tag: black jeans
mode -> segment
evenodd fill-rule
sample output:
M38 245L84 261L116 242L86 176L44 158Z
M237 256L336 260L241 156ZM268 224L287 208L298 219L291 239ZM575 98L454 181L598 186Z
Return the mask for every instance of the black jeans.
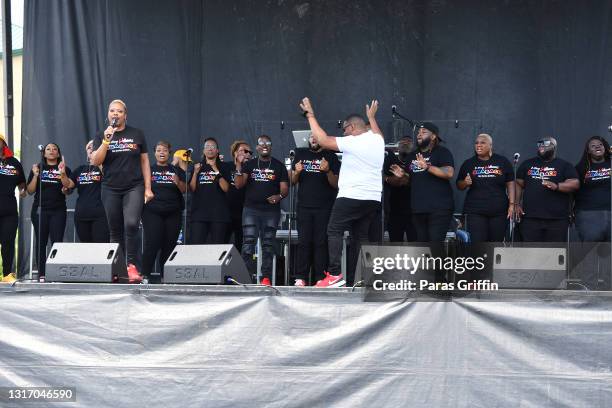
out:
M163 266L172 252L176 245L181 228L182 212L178 211L166 213L159 213L149 210L145 207L142 218L144 234L143 267L143 275L149 277L153 270L158 253L159 253L159 269L163 277Z
M582 241L593 242L610 242L611 238L611 211L602 210L600 211L577 211L575 223Z
M261 272L262 276L271 279L274 253L274 245L280 216L280 212L276 211L264 211L246 207L243 210L243 215L242 219L243 225L243 238L242 255L248 269L252 276L256 275L256 263L253 257L254 255L258 236L262 244L262 261Z
M225 222L194 221L193 221L192 220L191 229L191 236L190 243L195 245L212 244L222 244L227 242L227 232L229 228L229 223Z
M445 210L429 213L412 213L412 221L416 231L416 237L418 242L443 242L446 238L452 216L452 210Z
M567 218L559 219L523 218L520 224L520 231L524 242L566 242L567 240L568 228L569 222Z
M299 238L297 252L297 269L295 275L296 279L308 280L309 272L312 264L314 272L314 281L322 279L324 275L324 271L327 270L328 256L327 228L331 212L331 208L326 207L322 208L317 208L297 207L297 227Z
M403 242L404 240L407 242L415 242L417 239L416 231L412 222L412 215L409 213L398 213L390 212L387 227L389 234L389 240L392 242Z
M345 231L349 231L353 234L351 238L354 251L352 251L353 257L358 256L361 243L368 241L368 231L371 223L380 205L380 201L368 200L358 200L341 197L336 199L333 207L327 229L328 238L329 272L333 275L339 275L341 272L341 264L343 237ZM354 273L354 268L348 268L346 280L349 285L353 283ZM356 265L356 259L346 262L351 265Z
M12 215L8 215L0 216L0 241L3 273L5 276L12 272L13 272L13 264L15 252L15 241L18 225L18 217L17 213Z
M86 243L90 242L95 243L105 243L109 242L109 236L108 223L105 216L92 219L80 219L78 216L75 220L76 231L80 242Z
M504 238L508 221L505 214L493 216L490 216L478 214L466 214L466 229L470 234L470 238L471 242L502 242Z
M40 224L41 229L39 234L38 226L39 222L38 208L34 207L31 213L31 217L37 239L38 269L39 276L45 276L46 256L46 249L48 241L50 240L52 244L56 242L62 242L63 240L66 223L66 209L47 210L43 209ZM40 237L40 242L38 240L39 235Z
M126 260L127 264L134 264L140 271L141 268L138 233L144 201L144 184L138 185L126 190L118 190L109 188L102 184L101 195L107 217L111 243L119 243L126 255Z

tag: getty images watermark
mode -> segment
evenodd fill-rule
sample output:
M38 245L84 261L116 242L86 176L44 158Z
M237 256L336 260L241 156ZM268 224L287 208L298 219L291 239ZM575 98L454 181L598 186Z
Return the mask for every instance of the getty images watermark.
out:
M445 273L451 272L457 275L462 275L467 272L480 271L485 270L487 254L480 257L433 257L423 254L417 258L406 254L397 254L393 257L376 257L372 259L372 274L381 275L387 271L403 271L415 276L418 271L432 272L441 271ZM406 291L420 290L439 291L452 291L499 290L498 284L488 279L480 279L474 280L460 279L455 282L438 282L427 279L401 279L393 281L386 281L382 279L373 279L372 288L379 291L393 290Z

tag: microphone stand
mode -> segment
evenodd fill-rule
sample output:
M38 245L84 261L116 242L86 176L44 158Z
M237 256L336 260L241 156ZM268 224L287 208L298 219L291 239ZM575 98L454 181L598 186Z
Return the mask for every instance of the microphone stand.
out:
M517 194L516 191L518 184L516 181L518 158L514 158L512 166L513 166L513 171L515 187L514 196L513 198L515 203L515 209L518 204L516 201ZM514 243L515 230L516 226L516 214L514 214L512 219L510 221L510 231L511 243L511 247L513 247Z
M399 113L394 105L392 108L392 117L395 118L399 118L404 120L409 123L410 126L415 127L415 122L412 120L404 116L400 113Z
M186 184L185 201L185 205L183 225L183 245L187 245L187 216L189 209L188 204L189 192L190 188L189 165L189 160L191 157L191 151L186 149L186 171L185 169L186 177Z
M39 173L38 177L39 191L38 216L38 224L37 251L36 255L37 259L38 277L40 282L40 273L41 269L40 260L40 253L43 249L41 246L41 241L42 233L41 229L43 212L42 205L42 201L43 187L42 183L43 163L46 163L44 156L44 149L40 150L41 158L39 165ZM44 248L45 252L46 252L46 248Z
M289 231L288 238L288 247L286 263L287 267L287 276L290 281L291 263L291 258L292 226L293 211L294 201L294 187L290 177L289 184L289 207L288 230ZM291 173L293 169L295 154L290 154L289 156ZM286 285L289 286L289 282L285 282Z

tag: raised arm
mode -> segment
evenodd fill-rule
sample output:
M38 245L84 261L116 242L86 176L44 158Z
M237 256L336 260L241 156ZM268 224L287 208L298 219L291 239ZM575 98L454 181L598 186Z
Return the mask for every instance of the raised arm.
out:
M318 144L324 149L336 151L339 151L338 146L336 141L336 137L327 135L327 134L321 127L315 117L313 109L308 97L305 97L300 104L301 109L305 112L305 115L308 120L312 133L313 137L316 139Z
M377 100L372 100L370 105L366 104L366 115L368 119L372 133L379 134L384 140L384 136L382 132L377 123L375 116L378 109L379 104Z

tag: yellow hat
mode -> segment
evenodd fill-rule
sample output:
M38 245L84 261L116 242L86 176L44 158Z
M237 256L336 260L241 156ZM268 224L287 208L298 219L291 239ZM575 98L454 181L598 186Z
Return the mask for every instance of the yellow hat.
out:
M173 156L176 157L177 157L185 161L191 162L192 160L190 155L188 155L188 153L186 149L178 149L180 150L176 150Z

